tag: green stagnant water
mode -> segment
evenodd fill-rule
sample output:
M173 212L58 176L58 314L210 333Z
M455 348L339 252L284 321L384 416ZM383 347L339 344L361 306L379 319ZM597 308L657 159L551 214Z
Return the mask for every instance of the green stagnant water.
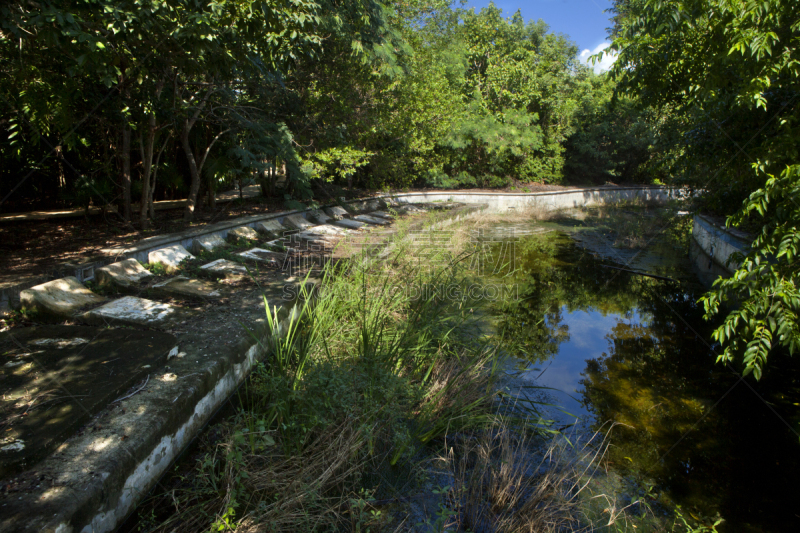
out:
M715 364L717 350L709 337L714 325L703 320L703 308L696 302L705 290L701 277L707 274L706 259L700 257L701 269L690 258L690 221L665 209L578 210L546 222L499 223L479 236L484 243L492 243L483 270L485 280L513 285L517 296L495 306L496 329L513 342L513 351L522 372L518 382L550 387L543 398L563 408L544 410L566 434L587 434L608 428L608 422L619 423L611 432L609 464L627 484L631 497L650 489L653 513L666 515L679 504L687 515L710 524L716 515L726 519L719 531L800 531L797 481L800 477L800 374L797 361L780 354L773 357L762 380L741 379L737 369ZM656 279L610 268L622 267L675 280Z

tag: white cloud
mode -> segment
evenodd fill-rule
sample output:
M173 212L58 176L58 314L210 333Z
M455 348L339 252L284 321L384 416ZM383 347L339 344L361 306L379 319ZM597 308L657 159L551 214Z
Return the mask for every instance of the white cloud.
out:
M589 57L596 54L610 46L611 43L607 42L603 42L592 50L585 49L580 53L579 57L582 62L592 67L596 74L609 70L617 58L617 54L612 52L611 54L604 54L601 60L596 62L592 65L589 59Z

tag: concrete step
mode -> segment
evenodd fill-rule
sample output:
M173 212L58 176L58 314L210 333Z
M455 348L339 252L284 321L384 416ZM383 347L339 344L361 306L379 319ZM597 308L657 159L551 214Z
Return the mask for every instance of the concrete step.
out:
M181 262L187 259L193 259L195 256L190 253L181 245L176 245L164 248L149 252L148 257L148 263L160 263L166 267L169 270L178 268Z
M334 219L327 215L324 211L320 210L316 210L308 213L309 218L310 220L319 224L326 224Z
M211 252L226 245L226 242L218 234L212 234L210 235L206 235L193 240L191 247L193 253L198 254L205 252Z
M279 267L287 255L259 248L254 248L238 254L238 255L246 259Z
M245 266L229 260L223 259L219 259L201 266L200 269L212 276L218 278L234 278L248 275L247 274L247 270Z
M44 317L48 317L52 319L61 319L73 317L83 308L105 302L107 299L90 291L74 277L66 277L35 286L21 291L20 296L21 307L23 311L35 312Z
M379 210L386 208L388 205L386 201L379 199L371 199L369 200L365 200L350 202L348 203L348 207L349 207L356 211L363 213Z
M365 214L368 216L377 217L389 220L393 220L396 218L395 215L389 213L385 211L375 211L373 212Z
M286 216L283 221L284 225L296 230L305 230L310 228L315 225L302 216L303 215L295 214Z
M259 222L255 225L255 230L271 239L277 239L283 237L286 233L291 231L291 230L274 219L265 221Z
M163 328L188 317L188 312L169 304L132 296L126 296L84 313L80 318L85 322L94 325L130 325Z
M228 232L227 236L228 240L232 242L236 242L243 239L250 241L256 241L260 239L259 233L254 229L248 226L243 226L232 229Z
M391 224L390 221L382 218L365 215L357 215L353 217L353 220L373 225L377 225L386 226Z
M324 209L325 213L329 215L333 220L339 220L346 217L350 217L350 213L341 206L331 206L333 207L328 207Z
M350 233L347 229L343 228L330 224L324 224L316 226L307 231L310 233L314 233L319 235L334 236L344 236Z
M314 227L311 230L300 232L290 237L290 241L292 244L299 245L303 243L309 243L321 246L333 246L339 241L341 237L337 235L336 236L317 233L314 232Z
M262 289L269 304L277 306L281 330L302 314L303 305L291 286L304 280L309 266L292 264L292 272L252 267L261 290L230 290L229 297L196 313L182 306L129 296L106 303L78 316L103 327L94 329L119 333L119 338L99 337L103 345L78 353L85 346L79 338L93 342L94 336L47 335L65 346L76 345L77 365L72 376L104 385L116 379L117 364L126 364L124 371L132 380L119 392L105 399L106 407L90 414L91 423L82 431L72 431L68 439L56 443L57 451L44 458L30 459L12 481L15 491L0 495L0 531L32 533L67 530L104 532L113 530L130 513L221 406L263 356L269 333L264 316ZM152 252L168 253L163 248L186 243L203 234L224 234L236 227L263 222L256 219L244 219L234 224L214 225L155 239L120 253L134 254L143 264ZM240 256L247 261L315 260L323 254L290 255L270 251L263 243ZM337 239L339 231L362 228L365 224L347 218L340 223L305 226L306 233ZM242 265L230 260L216 260L202 266L201 272L217 270L244 273ZM350 231L346 238L364 241L365 246L378 247L383 236L374 239L371 233ZM119 351L128 338L143 342L147 348ZM27 445L24 437L9 435L11 452ZM88 382L68 389L75 395L90 394ZM167 329L176 341L155 342L160 330ZM21 355L10 372L25 370L28 363ZM94 362L84 357L91 350L101 358ZM340 258L349 257L350 252L337 247ZM194 257L184 249L179 259ZM108 325L135 326L109 330ZM227 282L209 285L227 288ZM47 431L50 421L38 425ZM173 249L170 254L172 258L182 249ZM54 419L64 414L53 411Z
M207 299L220 299L223 295L223 288L218 283L189 278L185 276L177 276L166 281L153 285L152 289L157 293L175 297Z
M416 214L427 213L428 211L427 209L416 206L412 204L401 204L403 205L395 208L398 213L403 214L412 214L412 213Z
M368 224L350 219L341 219L336 221L332 223L333 225L348 229L357 230L362 228Z
M95 272L95 278L98 286L105 288L114 288L120 290L131 290L137 287L139 283L153 276L151 272L143 267L136 259L126 259L98 269Z

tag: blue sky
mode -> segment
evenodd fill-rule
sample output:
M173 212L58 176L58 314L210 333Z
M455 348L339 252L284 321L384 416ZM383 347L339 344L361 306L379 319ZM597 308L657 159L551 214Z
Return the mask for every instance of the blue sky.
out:
M579 46L583 59L609 45L606 28L610 26L609 18L610 14L603 11L612 6L610 0L496 0L494 3L503 10L504 17L510 17L519 9L525 21L543 19L550 27L551 31L566 34ZM478 10L490 4L489 0L469 0L466 7L474 7ZM604 64L595 66L596 71L603 70L608 67L609 62L604 60Z

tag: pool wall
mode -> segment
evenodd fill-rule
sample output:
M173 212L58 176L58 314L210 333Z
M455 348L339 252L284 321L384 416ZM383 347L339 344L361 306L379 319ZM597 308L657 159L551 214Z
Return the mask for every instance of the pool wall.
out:
M750 249L749 243L753 240L749 235L733 228L726 228L723 219L714 218L704 215L698 215L693 218L692 236L703 252L717 265L723 269L726 273L731 274L737 270L739 263L732 259L733 255L738 253L747 254Z

